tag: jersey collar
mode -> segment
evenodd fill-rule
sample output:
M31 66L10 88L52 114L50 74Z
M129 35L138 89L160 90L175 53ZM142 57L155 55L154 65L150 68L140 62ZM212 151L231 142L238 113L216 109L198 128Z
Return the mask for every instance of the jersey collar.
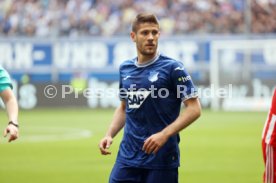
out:
M159 59L160 55L160 54L161 53L157 52L156 56L152 59L143 64L138 64L138 56L135 60L135 65L138 67L146 67L154 63Z

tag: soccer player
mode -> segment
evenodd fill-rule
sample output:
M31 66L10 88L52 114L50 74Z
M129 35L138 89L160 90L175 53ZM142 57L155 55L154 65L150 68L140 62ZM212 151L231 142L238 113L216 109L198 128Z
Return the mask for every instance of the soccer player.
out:
M9 133L10 135L8 142L9 141L10 142L17 139L19 134L18 127L18 106L16 98L14 95L14 93L12 91L12 85L10 77L7 71L1 67L0 68L0 96L4 103L6 108L6 113L7 111L9 121L4 131L4 137L6 137Z
M276 183L276 134L275 124L276 122L276 90L275 88L270 110L265 124L264 127L262 135L262 147L264 160L265 164L265 168L264 177L263 176L264 183Z
M107 155L111 153L108 149L117 133L124 127L124 134L117 157L117 159L110 176L109 183L156 183L178 183L178 168L180 164L180 154L178 144L180 140L179 136L179 132L193 122L200 116L201 108L196 90L190 76L186 71L182 63L159 53L157 50L160 33L158 20L154 14L143 13L137 15L132 25L131 38L136 45L137 51L137 57L126 61L120 65L120 94L121 104L115 111L113 119L109 128L104 138L100 141L99 146L102 155ZM180 115L180 109L183 102L185 106L185 110Z

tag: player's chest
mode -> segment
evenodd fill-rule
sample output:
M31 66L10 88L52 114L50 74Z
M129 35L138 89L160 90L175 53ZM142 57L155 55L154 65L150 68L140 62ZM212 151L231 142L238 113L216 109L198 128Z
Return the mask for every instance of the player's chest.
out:
M122 76L122 84L123 88L130 89L128 88L144 89L142 88L148 89L153 87L157 89L164 88L168 88L169 84L170 76L168 72L164 70L160 69L153 69L149 70L142 69L138 70L131 71L125 72L123 72L121 78Z

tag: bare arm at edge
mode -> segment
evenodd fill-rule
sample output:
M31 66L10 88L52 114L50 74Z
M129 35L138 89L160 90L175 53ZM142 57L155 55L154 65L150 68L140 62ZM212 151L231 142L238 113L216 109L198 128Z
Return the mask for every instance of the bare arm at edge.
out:
M125 101L121 101L121 103L119 107L117 107L114 113L114 115L111 123L104 138L102 138L99 144L99 147L102 155L107 155L112 153L109 151L108 150L111 145L113 141L113 139L124 126L125 124L125 115L126 117L125 111L126 105Z

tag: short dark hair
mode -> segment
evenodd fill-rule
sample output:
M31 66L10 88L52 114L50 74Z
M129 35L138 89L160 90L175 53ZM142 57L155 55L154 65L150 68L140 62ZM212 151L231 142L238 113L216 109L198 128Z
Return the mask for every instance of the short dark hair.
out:
M148 13L141 13L137 15L132 24L132 30L133 32L137 32L138 28L139 25L145 23L153 23L158 25L159 27L159 23L157 18L154 14Z

